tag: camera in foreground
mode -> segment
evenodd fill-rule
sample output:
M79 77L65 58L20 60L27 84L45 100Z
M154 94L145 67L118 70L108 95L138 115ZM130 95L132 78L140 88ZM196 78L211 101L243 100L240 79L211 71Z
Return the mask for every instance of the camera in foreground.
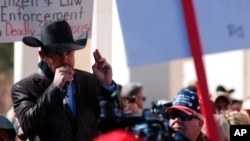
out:
M123 129L132 132L136 137L141 138L146 141L190 141L186 137L179 132L175 131L171 128L169 126L168 121L169 123L168 118L167 118L158 112L153 112L149 109L146 109L139 115L127 113L124 113L118 97L120 96L115 91L110 98L101 98L99 102L100 109L99 122L100 129L102 134L118 129Z

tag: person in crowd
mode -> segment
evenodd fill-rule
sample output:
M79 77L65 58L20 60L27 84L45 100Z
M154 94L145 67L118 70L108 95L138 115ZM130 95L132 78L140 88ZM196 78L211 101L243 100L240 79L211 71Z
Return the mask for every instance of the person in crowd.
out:
M214 118L219 130L220 141L229 141L229 135L230 131L229 128L229 124L222 114L214 114ZM205 123L202 129L202 131L205 135L207 134L206 129L206 125Z
M7 116L6 117L10 120L13 125L17 135L16 134L16 138L15 141L27 141L29 140L25 137L21 128L18 120L15 113L14 114L14 109L12 106L11 109L7 112Z
M172 106L166 109L166 111L168 114L170 119L169 120L169 125L170 127L186 136L190 141L206 141L207 139L205 135L202 131L202 126L203 128L204 121L202 117L200 108L198 96L195 92L188 89L184 89L177 93L172 102Z
M231 110L231 100L230 96L226 93L222 92L218 92L213 95L212 96L212 100L214 103L216 113L219 114L223 112L224 111Z
M233 93L234 92L236 91L233 89L227 89L222 85L218 85L216 88L216 92L221 92L225 93L229 95Z
M220 141L229 141L229 125L228 123L221 113L217 113L219 112L216 113L216 109L215 103L211 100L210 100L212 104L214 107L212 108L215 122L216 122L218 128L220 139ZM206 136L207 132L206 130L207 130L206 124L204 123L202 130L202 131Z
M71 141L75 140L84 141L90 141L97 137L99 133L98 125L99 111L99 104L98 99L101 97L109 97L116 89L116 84L112 78L112 67L100 53L99 50L94 50L93 55L95 62L92 68L94 73L92 73L74 68L75 57L75 51L84 48L87 42L87 34L84 34L76 40L74 40L70 26L66 20L57 20L45 24L41 30L41 40L31 36L27 36L23 38L23 43L30 47L41 48L38 52L41 61L38 64L38 71L23 79L13 85L11 91L14 109L23 131L24 135L28 137L30 141L36 140L45 141Z
M241 111L240 110L242 109L242 105L243 101L238 99L232 99L231 102L232 100L231 105L231 110Z
M197 80L193 81L189 82L189 83L186 88L185 86L183 89L188 89L195 92L196 94L197 92L197 87L198 81Z
M142 84L138 82L131 82L123 86L121 91L121 95L123 99L124 105L124 111L128 113L137 114L141 114L142 111L144 107L144 103L146 99L144 91L144 88Z
M243 101L242 103L242 107L240 112L241 112L246 115L250 118L250 97L246 97Z
M223 111L223 115L227 121L228 121L229 125L250 125L250 119L244 114L238 111L234 110L229 110L224 112Z
M16 137L16 132L13 125L10 121L10 120L5 117L6 116L0 115L0 141L14 141Z

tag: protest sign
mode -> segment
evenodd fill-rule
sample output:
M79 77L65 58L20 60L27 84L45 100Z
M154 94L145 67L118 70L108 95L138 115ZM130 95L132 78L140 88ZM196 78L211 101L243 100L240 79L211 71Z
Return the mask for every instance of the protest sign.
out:
M0 27L0 43L8 42L21 41L23 36L34 36L40 38L40 32L41 28L46 22L53 21L59 19L64 19L68 21L71 26L72 30L74 36L78 36L82 33L86 31L90 31L91 27L93 8L93 0L17 0L0 0L0 18L1 22Z
M189 49L188 38L181 6L181 0L159 0L155 1L145 0L117 0L117 5L124 41L129 66L131 67L157 63L164 62L180 58L191 57L191 53ZM194 4L194 8L196 16L197 24L204 53L205 54L215 53L246 48L250 47L250 18L247 16L250 11L250 0L212 0L206 1L196 0L192 0Z

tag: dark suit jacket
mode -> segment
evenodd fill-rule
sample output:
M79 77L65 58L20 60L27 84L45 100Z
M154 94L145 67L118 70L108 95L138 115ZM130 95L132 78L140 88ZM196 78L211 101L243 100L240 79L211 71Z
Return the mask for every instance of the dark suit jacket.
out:
M43 72L39 68L38 72L14 84L11 90L14 108L15 113L16 113L24 133L28 136L30 140L53 141L91 141L94 137L98 136L98 119L99 115L98 96L101 95L105 96L109 96L111 93L98 84L98 82L94 75L85 71L75 70L75 74L74 78L76 86L76 98L77 116L78 117L74 118L67 104L63 105L63 100L65 96L65 92L61 89L52 83L52 81L47 78Z

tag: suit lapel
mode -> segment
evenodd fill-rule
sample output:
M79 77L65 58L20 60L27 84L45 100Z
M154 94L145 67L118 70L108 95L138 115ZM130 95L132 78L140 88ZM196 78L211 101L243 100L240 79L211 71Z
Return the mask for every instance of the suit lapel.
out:
M72 111L71 111L69 106L68 105L67 103L65 106L65 113L68 118L74 123L76 119L75 118L73 115Z

